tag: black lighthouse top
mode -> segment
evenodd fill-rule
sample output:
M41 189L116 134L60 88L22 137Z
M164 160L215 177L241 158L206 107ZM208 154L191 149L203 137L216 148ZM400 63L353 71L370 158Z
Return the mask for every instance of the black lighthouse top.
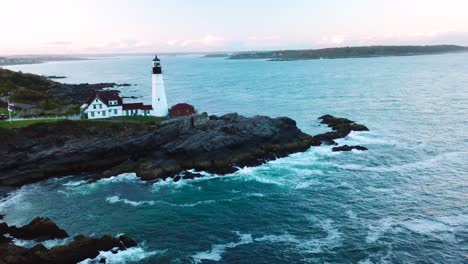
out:
M161 74L162 72L161 63L160 65L160 60L156 54L155 57L153 60L153 66L152 70L153 74Z

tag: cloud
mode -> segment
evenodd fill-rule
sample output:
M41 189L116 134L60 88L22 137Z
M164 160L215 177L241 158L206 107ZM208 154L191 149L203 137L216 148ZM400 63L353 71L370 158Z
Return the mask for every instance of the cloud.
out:
M320 45L340 45L346 42L347 39L346 36L340 34L336 34L336 35L327 36L323 36L319 42Z
M168 46L175 48L194 49L219 48L223 47L226 43L226 41L224 38L210 34L208 34L203 37L199 39L178 40L176 39L168 40L167 43Z

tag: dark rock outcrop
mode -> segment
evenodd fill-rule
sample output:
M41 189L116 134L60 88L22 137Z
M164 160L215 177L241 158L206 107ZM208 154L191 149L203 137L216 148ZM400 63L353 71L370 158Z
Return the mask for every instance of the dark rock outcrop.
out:
M322 120L320 123L325 124L333 130L332 132L328 132L321 134L313 136L314 140L318 141L324 144L332 145L336 145L335 139L343 138L349 135L353 131L370 131L367 127L363 125L355 123L355 122L345 118L339 118L329 115L325 115L318 118Z
M67 232L57 226L53 221L48 218L37 217L28 224L24 226L20 227L13 226L6 229L7 233L16 238L27 240L45 241L46 240L66 238L68 236Z
M130 238L124 235L114 238L110 236L103 236L99 238L89 237L78 235L69 244L57 246L48 249L41 244L38 244L31 248L26 248L13 244L11 237L19 238L29 240L33 240L61 238L68 236L65 232L49 219L45 218L36 218L28 225L21 227L10 227L4 223L0 223L0 263L19 264L39 264L54 263L61 264L76 263L89 258L92 259L97 257L100 251L110 251L117 253L118 251L137 246L137 243ZM9 233L9 237L3 236ZM25 235L29 231L32 233Z
M346 152L347 151L351 151L355 149L356 150L364 151L369 150L365 147L359 146L353 146L343 145L345 146L333 147L332 150L334 152L338 152L342 151Z
M163 179L173 176L175 181L185 178L194 178L200 176L185 171L192 169L214 173L223 174L234 172L238 167L259 165L267 161L304 151L313 146L324 144L335 144L334 139L345 137L352 131L364 131L368 129L347 119L328 116L321 117L323 123L331 127L334 131L314 136L307 135L297 128L295 121L285 117L273 118L258 116L249 118L234 114L228 114L220 117L204 115L197 117L195 125L182 119L160 125L152 125L98 121L84 121L78 122L66 121L49 124L39 124L15 130L0 130L0 172L0 186L17 186L53 177L85 173L92 174L95 178L108 177L128 172L136 172L138 176L144 180Z
M248 118L235 114L230 114L219 117L206 117L206 122L198 122L196 127L187 126L184 122L172 122L161 126L110 122L78 122L68 121L51 124L39 124L13 131L0 129L0 137L5 140L0 141L0 185L17 186L49 178L86 172L95 173L96 177L105 177L127 172L135 172L142 178L148 180L173 176L185 170L194 169L220 173L228 173L236 170L236 166L257 165L272 159L308 149L312 142L312 137L300 131L293 120L286 118L271 118L263 116Z

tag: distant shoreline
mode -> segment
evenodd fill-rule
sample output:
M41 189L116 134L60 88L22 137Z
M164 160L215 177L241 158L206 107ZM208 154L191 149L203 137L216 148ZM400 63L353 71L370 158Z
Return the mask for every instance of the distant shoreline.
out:
M322 49L300 50L288 50L266 51L239 52L227 57L227 59L237 60L246 59L263 59L271 61L285 61L308 60L331 59L362 58L388 57L397 56L407 56L430 55L453 53L468 52L468 47L452 45L434 45L432 46L376 46L354 47L328 48Z
M31 64L39 64L47 62L62 61L74 61L89 60L88 58L69 56L43 56L37 55L39 56L30 55L32 56L14 56L0 57L0 66L24 65Z

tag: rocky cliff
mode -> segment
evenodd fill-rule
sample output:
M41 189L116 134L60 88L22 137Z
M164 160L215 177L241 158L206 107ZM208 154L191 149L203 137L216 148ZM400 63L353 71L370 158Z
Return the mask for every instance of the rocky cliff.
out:
M192 169L222 174L234 172L238 167L258 165L270 160L306 150L312 146L335 143L334 139L344 137L353 130L366 130L368 129L347 119L322 116L322 123L328 124L335 132L311 136L302 132L293 120L285 117L271 118L265 116L245 117L235 114L228 114L220 117L214 116L199 117L194 127L185 121L154 125L109 122L101 121L65 121L52 124L39 124L15 130L0 130L0 172L0 186L19 186L53 177L84 174L94 178L107 177L127 172L136 172L138 176L145 180L162 179L175 176L182 172Z

